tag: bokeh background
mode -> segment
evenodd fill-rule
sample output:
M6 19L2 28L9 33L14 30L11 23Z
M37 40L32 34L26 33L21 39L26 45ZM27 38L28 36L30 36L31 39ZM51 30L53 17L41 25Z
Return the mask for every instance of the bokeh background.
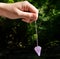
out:
M37 22L38 30L38 34L39 44L42 48L41 55L42 56L38 57L34 50L35 45L36 46L35 31L35 24L34 22L30 24L28 24L24 22L21 21L21 19L13 20L7 19L9 18L0 17L0 59L26 59L24 58L29 59L52 59L52 58L56 59L60 59L60 0L27 0L36 7L39 11L39 16ZM22 0L0 0L0 2L9 3L13 3L19 1L24 1Z

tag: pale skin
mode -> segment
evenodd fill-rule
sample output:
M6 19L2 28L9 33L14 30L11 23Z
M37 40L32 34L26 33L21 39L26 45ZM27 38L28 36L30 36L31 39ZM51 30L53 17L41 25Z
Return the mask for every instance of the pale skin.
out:
M0 16L6 17L10 19L20 19L21 17L22 21L23 21L27 23L31 23L37 20L38 18L38 11L36 7L35 7L27 1L20 1L22 2L10 3L0 3Z

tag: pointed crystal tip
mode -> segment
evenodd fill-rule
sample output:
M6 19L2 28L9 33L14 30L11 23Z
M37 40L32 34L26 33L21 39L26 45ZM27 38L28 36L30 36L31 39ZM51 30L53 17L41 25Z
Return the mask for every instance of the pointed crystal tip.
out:
M41 54L41 47L40 46L36 46L34 49L38 56L42 55Z

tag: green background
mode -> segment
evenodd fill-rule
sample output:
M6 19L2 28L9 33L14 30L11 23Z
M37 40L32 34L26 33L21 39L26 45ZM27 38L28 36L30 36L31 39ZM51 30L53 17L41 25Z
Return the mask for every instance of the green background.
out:
M24 22L21 21L21 19L13 20L8 19L6 18L0 17L0 49L1 59L3 55L6 59L8 55L8 59L11 58L11 59L15 57L18 59L20 58L21 59L26 59L24 58L29 59L52 59L52 58L56 59L60 59L60 0L27 0L36 7L39 11L39 16L37 22L38 30L38 34L39 44L42 48L41 56L39 58L34 51L34 47L36 46L36 41L35 37L36 39L35 32L35 24L34 22L30 24L28 24ZM13 3L19 1L24 1L22 0L0 0L0 2L11 3ZM9 53L6 52L9 51Z

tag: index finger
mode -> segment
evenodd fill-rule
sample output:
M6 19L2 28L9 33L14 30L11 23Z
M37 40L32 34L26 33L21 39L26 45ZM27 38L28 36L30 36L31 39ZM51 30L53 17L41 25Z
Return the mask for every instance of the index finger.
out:
M28 2L27 7L29 12L36 13L38 14L38 9L31 4L29 3Z

